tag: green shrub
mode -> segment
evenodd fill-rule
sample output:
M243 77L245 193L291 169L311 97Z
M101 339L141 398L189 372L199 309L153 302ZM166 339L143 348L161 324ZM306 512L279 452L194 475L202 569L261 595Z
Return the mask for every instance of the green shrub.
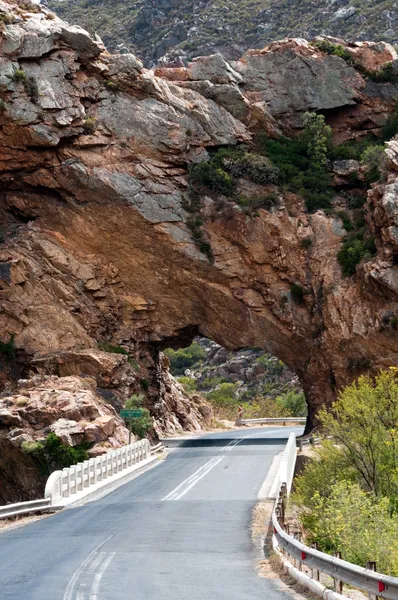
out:
M312 239L310 238L305 238L301 240L301 246L306 249L310 248L312 245Z
M102 341L98 343L99 348L105 352L118 354L127 355L130 353L122 347L118 345L113 345L107 342Z
M333 196L333 192L330 188L332 181L328 168L327 158L331 135L331 128L326 126L324 116L313 113L305 113L304 118L304 132L296 139L281 137L276 140L267 138L266 134L260 134L257 139L257 144L260 151L265 153L278 172L280 183L285 185L291 190L298 193L304 198L309 211L330 207L330 202Z
M32 442L26 442L22 444L22 451L32 456L37 462L42 473L49 473L58 469L62 469L86 460L89 458L88 451L89 445L86 443L74 446L70 446L63 443L61 439L55 433L50 433L44 441Z
M390 320L390 325L395 329L397 329L398 327L398 317L396 316L392 316Z
M398 519L391 517L388 498L378 500L371 494L364 492L358 484L342 481L333 486L330 496L326 498L320 495L319 491L315 492L313 500L313 508L311 512L311 528L308 542L317 542L320 550L331 553L342 551L345 560L365 567L368 560L376 560L379 571L391 575L398 575Z
M304 294L303 289L300 285L296 284L292 284L290 288L290 291L292 298L295 303L300 305L303 304L304 300Z
M241 157L234 159L224 160L225 167L233 178L245 178L255 183L265 185L278 183L279 179L277 170L265 157L251 153L244 153Z
M363 154L367 149L380 144L380 139L372 135L357 139L352 139L336 146L334 145L330 146L328 153L328 157L331 161L348 160L355 160L360 161Z
M24 70L20 69L15 69L13 73L13 81L17 83L25 83L27 79L27 76Z
M108 90L116 92L117 90L118 92L119 87L117 83L112 81L113 80L106 80L104 83L104 85Z
M352 231L354 227L350 217L345 211L341 211L337 213L343 224L344 229L348 232Z
M177 377L177 381L182 385L186 392L190 393L196 391L197 389L196 380L190 377L185 376Z
M125 409L141 409L142 413L142 417L131 419L131 429L132 433L140 439L145 438L147 434L153 427L153 421L149 410L143 407L143 404L145 399L143 395L134 395L125 401Z
M387 141L390 140L398 134L398 103L393 112L387 119L381 130L381 136L383 141Z
M398 525L397 510L398 488L398 428L398 369L390 368L374 378L363 376L340 392L338 399L329 412L322 410L319 415L324 434L331 437L315 450L315 459L308 463L303 472L296 480L292 501L296 504L301 522L306 531L308 541L317 541L321 550L330 552L343 551L343 558L364 566L367 560L377 560L379 570L392 575L398 575Z
M142 387L145 391L148 391L149 387L149 383L147 379L143 378L140 381L140 383Z
M93 134L96 131L98 122L96 118L92 117L89 117L84 120L82 125L84 133L87 135Z
M192 237L197 247L201 252L207 256L210 262L214 261L213 260L213 254L212 249L210 244L207 240L204 231L202 230L203 220L197 217L192 217L186 221L186 225L191 229Z
M225 382L219 385L216 389L206 394L206 398L213 404L219 407L233 406L237 406L237 386L235 383Z
M201 345L194 341L189 347L176 350L170 348L164 351L165 355L170 359L170 369L172 374L176 376L180 376L184 374L185 370L199 367L206 356L206 352Z
M275 402L276 406L284 410L288 411L289 416L294 417L307 417L308 409L304 394L303 392L290 391L286 393L275 398Z
M8 362L12 362L15 358L16 354L15 339L15 335L11 333L9 341L7 342L1 342L0 340L0 354L2 354Z
M24 83L24 87L26 92L32 101L35 105L38 101L39 97L39 90L38 85L35 79L35 78L30 76L25 79Z
M319 40L313 44L322 51L330 55L334 55L339 57L346 61L346 62L350 64L355 64L352 55L340 44L334 44L327 40Z
M373 238L363 239L363 233L356 233L347 237L338 253L337 257L343 273L346 276L352 276L356 271L356 267L364 258L369 258L377 252Z
M273 207L278 206L279 197L277 193L273 192L269 192L257 196L251 197L239 196L237 199L237 203L244 208L248 210L244 212L251 212L260 209L269 210Z
M222 194L226 196L231 196L235 193L236 186L231 176L220 167L216 167L212 162L203 162L198 164L190 165L188 173L189 185L195 189L206 188L212 192Z

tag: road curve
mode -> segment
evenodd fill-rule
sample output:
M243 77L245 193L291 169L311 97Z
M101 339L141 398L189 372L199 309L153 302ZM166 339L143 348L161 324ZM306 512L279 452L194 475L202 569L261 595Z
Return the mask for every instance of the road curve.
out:
M290 431L301 432L301 428L268 428L210 434L197 439L168 443L174 448L164 462L98 501L67 510L19 529L0 534L0 598L8 600L210 600L285 600L291 598L276 588L274 582L257 576L254 567L254 551L250 537L250 517L259 490L266 476L274 456L282 450Z

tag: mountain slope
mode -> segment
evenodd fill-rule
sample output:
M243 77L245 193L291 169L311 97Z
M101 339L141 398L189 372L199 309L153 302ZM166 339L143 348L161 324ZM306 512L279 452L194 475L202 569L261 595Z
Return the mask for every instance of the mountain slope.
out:
M377 1L359 0L321 0L315 3L310 0L237 0L231 4L223 0L197 0L193 2L170 0L64 0L48 0L47 5L65 19L96 30L110 49L125 46L143 59L146 64L151 64L166 54L190 59L194 56L210 54L219 51L229 58L239 58L243 51L249 48L260 48L271 41L288 37L300 37L311 38L320 34L360 40L383 40L398 44L398 18L397 3L392 0Z

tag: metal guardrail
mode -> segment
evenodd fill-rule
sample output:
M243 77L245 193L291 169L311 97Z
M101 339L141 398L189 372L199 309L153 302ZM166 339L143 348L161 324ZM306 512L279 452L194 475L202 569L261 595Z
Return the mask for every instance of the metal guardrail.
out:
M273 424L273 423L277 424L279 423L283 424L290 423L305 423L307 418L300 417L294 418L288 417L290 418L271 418L249 419L238 419L236 424L245 424L258 423Z
M313 574L321 572L330 576L335 580L336 586L342 589L341 581L368 593L371 598L378 597L394 600L398 600L398 578L385 575L377 572L348 562L340 558L323 553L316 549L305 545L287 533L282 526L284 519L284 500L289 494L291 488L294 468L291 468L292 458L291 438L290 437L284 453L290 459L290 468L286 469L286 461L281 461L279 480L281 484L281 489L272 514L272 522L274 530L274 541L277 547L297 561L301 570L303 565L311 569Z
M50 499L46 498L47 499L42 499L12 504L5 505L0 507L0 519L4 519L22 515L29 514L46 511L50 509L56 507L52 507Z
M320 571L338 580L358 588L372 595L393 600L398 600L398 578L391 577L353 564L336 557L331 556L309 547L303 544L289 535L284 531L279 523L274 510L272 518L275 536L279 547L283 549L287 554L297 560L301 565L303 564L313 570Z

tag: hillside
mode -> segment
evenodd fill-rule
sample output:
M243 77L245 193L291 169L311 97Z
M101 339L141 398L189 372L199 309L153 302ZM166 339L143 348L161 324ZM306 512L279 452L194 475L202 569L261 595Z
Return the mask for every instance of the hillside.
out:
M208 338L245 360L242 349L260 349L286 364L297 377L308 404L307 433L319 424L319 408L331 405L339 390L363 373L373 374L398 362L398 142L398 55L387 43L333 44L329 41L287 40L270 44L265 50L250 50L239 60L228 63L219 55L203 57L184 67L147 70L133 54L109 54L95 36L28 2L0 2L1 73L0 78L0 324L0 486L9 499L34 495L40 482L31 474L33 457L41 456L55 435L68 459L84 453L96 454L124 444L128 432L118 414L127 399L141 406L157 432L198 429L212 416L211 407L190 396L169 376L163 350L187 348L197 336ZM212 371L207 399L217 402L237 384Z
M268 42L288 37L302 37L309 39L321 34L359 40L382 40L398 44L398 13L396 3L391 0L378 1L358 0L320 0L315 3L310 0L237 0L231 4L223 0L200 0L190 1L162 0L158 3L151 0L47 0L47 5L64 19L97 31L110 49L128 49L141 58L146 65L151 65L167 53L171 59L180 56L184 59L220 52L230 59L238 59L246 49L264 47Z
M170 361L170 371L183 386L186 392L206 397L214 409L216 417L236 419L239 405L243 407L246 418L262 417L303 416L307 414L305 398L300 386L298 378L288 367L275 357L259 349L229 350L206 338L196 338L190 347L176 350L169 349L165 352Z

